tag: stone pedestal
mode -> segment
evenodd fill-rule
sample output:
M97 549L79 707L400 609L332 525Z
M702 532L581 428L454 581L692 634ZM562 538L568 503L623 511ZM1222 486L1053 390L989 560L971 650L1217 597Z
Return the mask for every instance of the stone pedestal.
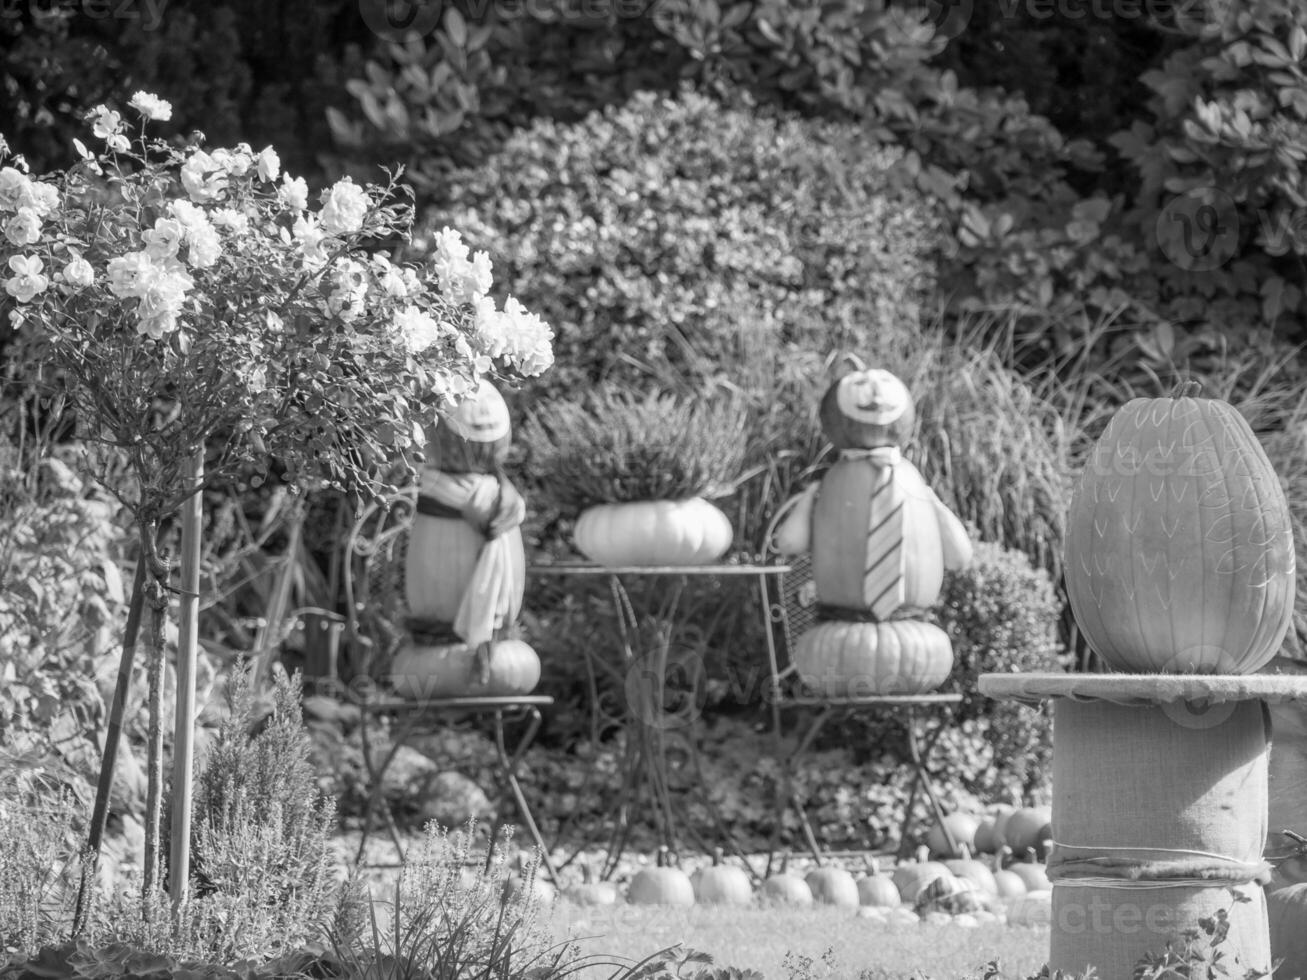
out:
M1307 697L1307 677L1096 674L990 674L981 676L978 689L987 696L1030 703L1054 699L1053 838L1047 869L1053 890L1049 969L1078 975L1092 964L1101 980L1128 980L1143 954L1163 951L1167 942L1223 908L1229 911L1230 928L1222 950L1231 976L1243 975L1248 969L1269 970L1271 959L1263 885L1271 874L1263 856L1267 835L1270 703Z

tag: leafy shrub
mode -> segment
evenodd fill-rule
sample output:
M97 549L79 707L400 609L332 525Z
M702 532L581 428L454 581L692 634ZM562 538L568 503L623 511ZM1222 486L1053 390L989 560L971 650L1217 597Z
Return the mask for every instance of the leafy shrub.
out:
M980 723L969 735L993 752L989 766L946 769L968 790L986 799L1008 798L1014 791L1023 795L1046 788L1051 775L1051 712L987 698L977 693L977 678L983 673L1058 671L1068 667L1067 656L1056 635L1060 604L1048 573L1033 566L1024 555L984 541L975 545L973 562L964 570L947 573L941 600L935 610L937 622L952 639L956 663L942 689L963 693L963 701L954 715L957 724Z
M451 176L452 203L425 216L427 229L454 222L494 261L497 280L535 305L555 329L556 366L523 394L521 408L599 384L697 394L723 389L737 392L749 411L750 443L744 464L776 471L766 494L782 500L789 482L816 454L813 391L821 386L828 359L841 350L873 351L919 329L919 310L930 283L927 254L934 234L919 196L904 187L895 153L879 149L860 128L731 108L691 92L673 100L643 92L628 103L569 125L543 120L511 138L484 166ZM755 486L743 496L754 504L748 520L735 523L746 540L756 540L760 513L777 500L759 503Z
M0 400L0 580L0 660L5 678L0 685L0 747L17 756L54 761L71 770L78 789L95 781L100 759L100 736L112 683L106 672L117 659L126 602L120 567L128 541L115 504L87 488L69 466L81 448L75 444L54 446L49 423L33 420L29 405ZM120 811L133 795L129 787L114 798ZM135 769L125 743L119 765Z
M642 396L605 387L578 400L557 401L536 407L523 428L522 439L528 448L532 467L549 499L571 516L594 504L720 496L730 492L739 473L747 441L747 414L735 400L710 402L653 391Z

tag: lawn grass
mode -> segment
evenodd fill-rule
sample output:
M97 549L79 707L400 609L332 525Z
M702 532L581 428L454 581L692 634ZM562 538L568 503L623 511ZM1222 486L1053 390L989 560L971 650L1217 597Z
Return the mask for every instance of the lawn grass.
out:
M562 900L552 910L552 924L559 940L576 939L581 953L637 961L665 947L679 944L711 954L715 965L759 970L767 980L788 980L796 972L785 964L787 954L812 959L811 971L800 976L877 980L917 977L952 980L979 976L985 963L998 959L1003 978L1026 978L1037 972L1048 958L1048 930L988 924L969 929L951 925L886 926L838 909L733 909L703 906L680 908L623 905L585 908ZM585 980L611 976L612 969L596 967L576 974ZM828 949L832 952L828 965L821 962Z

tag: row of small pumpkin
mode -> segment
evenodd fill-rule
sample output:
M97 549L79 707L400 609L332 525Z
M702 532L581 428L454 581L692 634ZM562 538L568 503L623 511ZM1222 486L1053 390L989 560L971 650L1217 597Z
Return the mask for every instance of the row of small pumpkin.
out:
M931 855L943 857L960 857L963 846L972 854L1005 854L1008 850L1017 860L1045 859L1048 844L1052 837L1051 808L1047 806L1018 807L1006 804L995 804L981 814L958 812L944 817L944 825L948 830L947 837L939 823L933 826L926 837ZM948 836L953 839L953 847L949 845Z
M891 872L880 872L873 862L869 873L857 878L845 868L829 865L816 867L802 877L784 869L766 878L756 891L746 870L726 863L719 848L711 865L690 874L668 864L665 850L660 851L657 864L635 872L626 890L625 900L633 904L689 907L695 905L749 906L755 902L803 907L821 904L850 909L871 908L894 910L965 912L993 911L1008 900L1051 890L1042 863L1017 861L1005 867L992 867L987 862L968 856L934 862L923 852L916 861L901 862ZM615 882L586 881L565 891L567 899L582 905L609 905L621 903L624 897Z

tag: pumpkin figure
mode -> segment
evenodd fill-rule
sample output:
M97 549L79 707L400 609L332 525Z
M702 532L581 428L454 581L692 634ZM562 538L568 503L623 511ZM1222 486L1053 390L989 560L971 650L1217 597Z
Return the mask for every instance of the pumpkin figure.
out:
M774 546L782 554L811 553L819 623L799 637L793 657L800 678L821 695L831 697L921 693L933 690L947 678L953 663L952 645L943 631L919 618L938 599L945 570L963 568L971 559L971 544L961 521L944 506L900 448L910 434L915 412L905 385L887 370L858 368L839 377L822 398L820 413L823 432L840 454L825 476L788 504L789 513L776 532Z
M511 436L509 409L498 391L483 379L475 390L427 431L426 464L422 475L415 518L405 557L405 589L412 640L399 651L392 665L392 679L398 693L407 697L504 696L530 693L539 681L539 658L525 642L507 637L521 608L525 586L525 556L520 527L525 515L525 502L501 469Z
M1068 596L1077 623L1092 648L1115 670L1141 673L1244 674L1256 671L1276 654L1289 628L1296 590L1294 544L1286 496L1266 454L1246 420L1233 406L1221 400L1192 397L1194 389L1182 384L1171 398L1135 398L1118 411L1102 434L1074 490L1067 521L1065 571Z

